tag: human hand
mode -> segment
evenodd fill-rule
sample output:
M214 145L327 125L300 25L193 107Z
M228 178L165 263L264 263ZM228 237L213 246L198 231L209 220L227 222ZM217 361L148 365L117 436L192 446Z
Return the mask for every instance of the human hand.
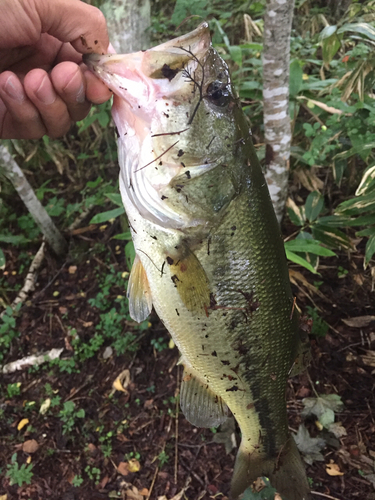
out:
M107 101L112 96L107 87L92 74L82 62L81 54L93 52L107 53L109 43L105 19L102 13L94 7L77 0L0 0L0 139L12 138L37 139L47 134L51 137L61 136L69 130L72 122L82 120L88 113L92 103L98 104Z

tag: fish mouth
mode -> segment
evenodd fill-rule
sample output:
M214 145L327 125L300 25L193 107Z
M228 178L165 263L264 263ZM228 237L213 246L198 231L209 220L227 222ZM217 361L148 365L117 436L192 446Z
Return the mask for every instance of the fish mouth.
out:
M159 91L164 95L169 95L173 93L178 85L176 75L181 74L188 63L193 60L197 63L204 57L211 45L211 41L209 29L207 22L203 22L193 31L147 50L129 54L112 54L100 55L95 53L83 55L83 61L114 93L125 100L134 108L141 98L149 100L155 93L149 90Z

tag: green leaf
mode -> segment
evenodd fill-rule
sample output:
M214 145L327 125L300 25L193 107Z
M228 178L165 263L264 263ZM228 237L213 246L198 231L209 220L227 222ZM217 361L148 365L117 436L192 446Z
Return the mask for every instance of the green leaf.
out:
M341 214L352 215L356 215L365 212L371 211L375 209L375 200L374 193L371 192L351 199L343 202L336 208L336 213Z
M364 237L371 236L375 234L375 227L372 227L356 232L356 236L360 237Z
M338 32L336 33L343 33L348 31L354 33L361 34L359 35L364 35L368 38L374 41L375 41L375 28L369 24L367 23L350 23L344 25L336 31Z
M290 65L290 73L289 92L291 97L295 97L299 92L301 90L303 79L303 71L301 66L299 60L294 60Z
M229 49L232 60L240 67L242 66L242 52L241 47L237 46L230 46Z
M294 252L303 252L310 253L321 256L328 256L326 257L337 256L333 251L323 247L319 241L308 239L296 239L289 241L285 242L285 249Z
M319 36L319 40L321 41L325 39L330 37L336 33L337 29L337 25L329 25L331 26L326 26L321 32Z
M324 216L319 218L319 224L322 224L326 226L335 227L346 227L350 225L349 223L353 220L351 217L342 215L338 215L334 214L336 215Z
M309 194L306 201L305 206L305 210L306 218L311 222L317 219L322 210L324 206L324 198L319 192L315 191Z
M126 244L125 249L125 256L129 272L131 271L135 257L135 251L134 246L132 241L130 241Z
M311 272L315 274L319 274L308 261L304 258L300 256L289 250L285 249L285 251L287 259L307 269Z
M90 224L99 224L108 221L117 217L125 213L124 207L120 207L115 209L100 213L96 215L90 220Z
M131 235L130 231L129 231L115 235L112 239L123 240L131 240Z
M311 227L312 233L315 239L318 240L329 247L334 249L341 248L347 250L356 250L350 238L337 228L321 224L318 222Z
M262 477L263 483L264 481L265 487L259 492L253 492L251 487L247 488L243 494L240 500L274 500L276 491L272 486L268 478ZM282 496L283 500L286 499Z
M122 198L121 199L121 194L117 192L113 193L106 193L105 196L112 201L112 202L120 207L123 207Z
M323 60L326 65L328 65L332 60L335 55L340 48L341 46L340 40L336 33L334 33L334 34L322 40L322 50Z
M375 142L370 142L372 143L363 144L349 149L337 154L333 157L333 160L344 159L346 159L356 154L360 154L365 150L371 149L370 150L375 148Z
M4 252L0 249L0 270L3 270L5 268L6 260Z
M0 234L0 241L6 243L17 245L29 242L30 240L26 238L22 235L2 234Z
M366 244L365 254L364 265L364 269L365 267L365 270L368 265L375 252L375 234L373 234L369 239Z
M355 193L356 196L359 196L365 194L368 189L374 186L373 180L374 182L375 178L375 165L372 165L367 168L363 175L360 183Z

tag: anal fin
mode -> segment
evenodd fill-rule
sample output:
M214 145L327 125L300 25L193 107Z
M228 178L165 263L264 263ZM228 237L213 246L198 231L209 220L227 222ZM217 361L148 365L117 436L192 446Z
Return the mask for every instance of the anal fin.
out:
M185 368L181 385L180 400L181 409L187 419L192 425L203 428L207 428L216 427L223 423L228 417L228 408L221 398L212 392L208 387Z
M137 322L140 323L146 319L152 310L152 301L151 292L145 270L138 255L136 255L133 264L128 283L127 294L129 301L129 313L132 319Z

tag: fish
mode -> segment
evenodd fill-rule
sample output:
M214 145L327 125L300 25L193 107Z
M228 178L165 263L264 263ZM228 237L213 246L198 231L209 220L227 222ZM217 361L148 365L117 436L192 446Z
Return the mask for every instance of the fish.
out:
M287 379L303 341L290 284L283 242L262 171L252 142L248 124L232 85L228 66L212 46L208 24L204 22L193 31L152 48L131 54L85 55L84 62L114 93L112 113L118 136L118 153L120 169L119 185L135 249L135 257L127 289L130 315L137 322L145 321L153 307L179 349L184 370L180 389L180 407L188 421L198 427L209 428L219 426L233 413L242 435L235 463L229 496L235 500L260 476L267 476L275 488L289 500L306 500L311 497L305 469L294 440L289 433L285 395Z

